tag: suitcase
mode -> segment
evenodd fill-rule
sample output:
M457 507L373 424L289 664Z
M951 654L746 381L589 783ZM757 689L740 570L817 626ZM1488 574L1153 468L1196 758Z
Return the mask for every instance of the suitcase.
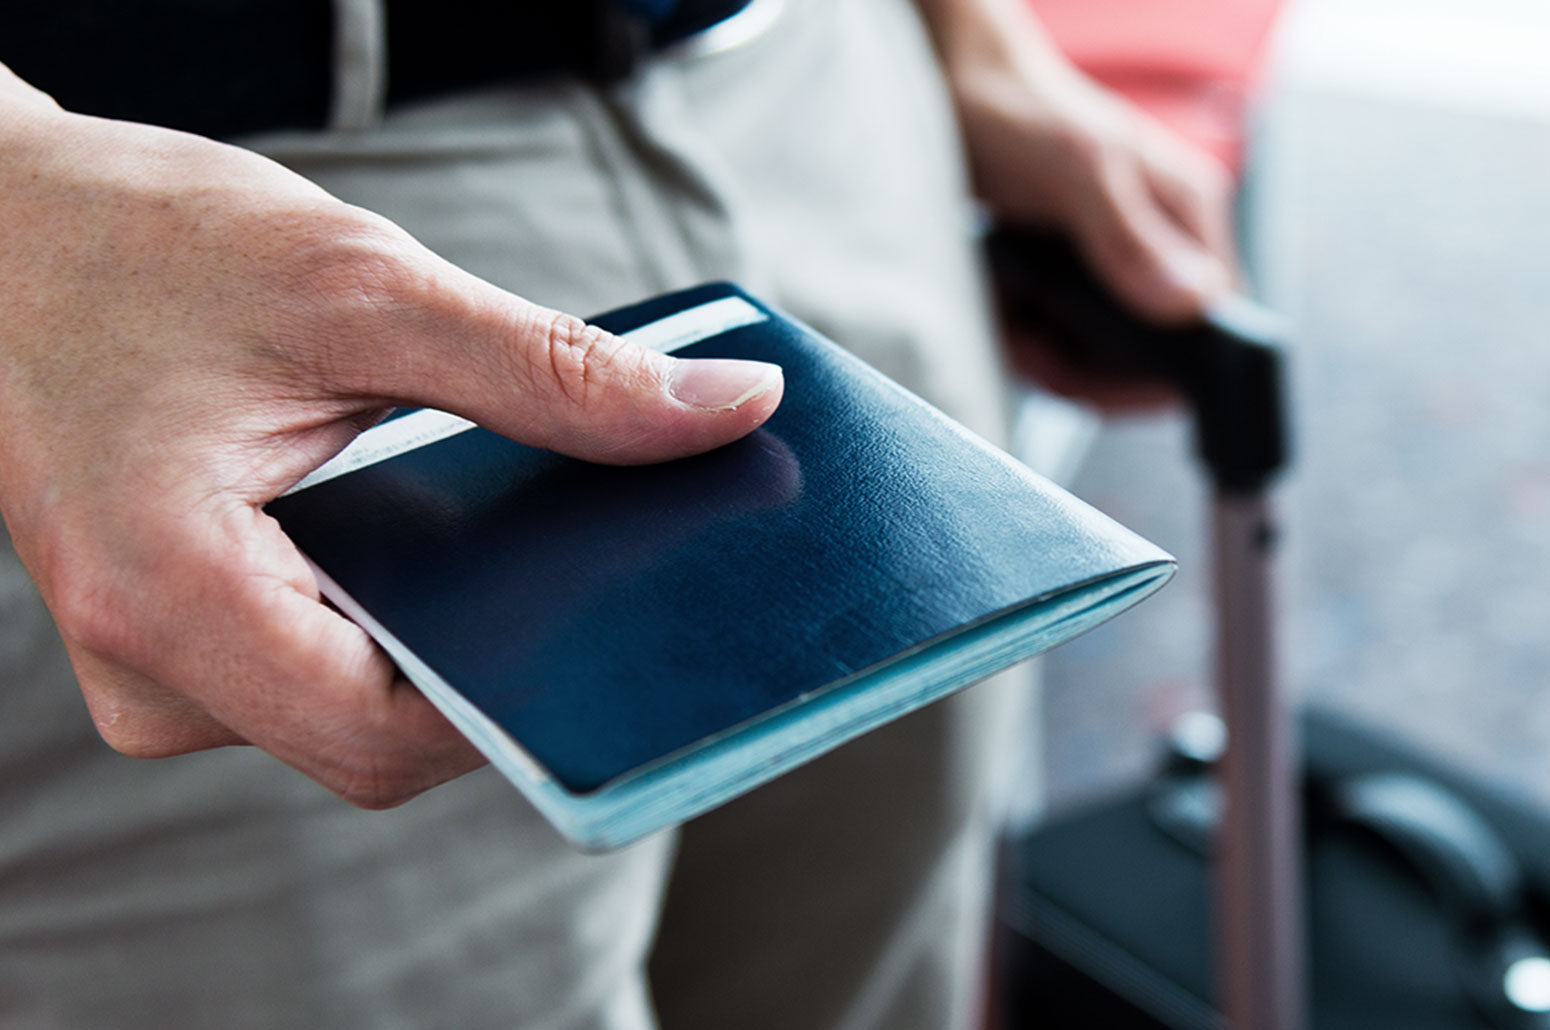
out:
M1218 762L1226 816L1219 825L1214 897L1220 946L1217 978L1233 1025L1261 1030L1297 1030L1304 1025L1298 820L1291 727L1277 689L1271 580L1277 530L1267 492L1287 458L1282 353L1276 319L1244 297L1220 305L1198 324L1162 330L1120 308L1064 236L1002 225L989 231L985 245L1005 325L1041 341L1088 378L1172 386L1194 415L1196 451L1212 483L1218 692L1232 742Z
M1288 457L1282 355L1275 321L1246 299L1211 312L1201 325L1164 330L1143 323L1117 306L1067 241L1052 235L1000 226L986 238L988 255L1007 323L1044 340L1075 367L1106 377L1172 385L1193 411L1197 454L1213 488L1216 685L1226 728L1177 733L1167 764L1146 789L1050 822L1007 848L1002 948L1007 1030L1028 1026L1216 1028L1263 1030L1499 1027L1508 1030L1550 1029L1550 817L1382 737L1319 712L1300 719L1305 745L1278 689L1272 575L1277 530L1268 491Z
M1480 1030L1550 1027L1550 961L1544 944L1550 930L1550 818L1542 810L1364 726L1327 712L1309 711L1300 718L1306 847L1310 1025L1321 1030ZM1117 1030L1213 1030L1225 1024L1214 1004L1209 839L1213 808L1209 769L1175 757L1149 785L1059 818L1007 846L1002 893L1003 1027L1090 1027Z

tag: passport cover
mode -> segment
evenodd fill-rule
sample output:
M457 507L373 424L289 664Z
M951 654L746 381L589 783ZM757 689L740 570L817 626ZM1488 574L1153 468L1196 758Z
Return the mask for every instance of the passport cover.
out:
M616 847L705 811L873 728L1089 629L1161 587L1175 567L1167 554L1031 472L822 336L728 284L710 284L608 313L592 321L637 343L689 357L738 357L777 363L786 375L784 402L764 426L740 441L699 456L647 467L600 466L526 447L451 415L427 409L395 413L267 508L314 566L325 596L369 631L405 673L568 839L590 850Z

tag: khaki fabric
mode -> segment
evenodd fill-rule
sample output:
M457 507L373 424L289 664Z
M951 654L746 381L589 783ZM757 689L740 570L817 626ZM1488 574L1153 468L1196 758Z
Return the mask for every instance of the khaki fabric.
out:
M148 763L116 756L96 738L46 614L8 548L0 553L0 1026L11 1027L514 1027L526 1030L635 1030L671 1028L938 1030L969 1026L977 1007L993 827L990 785L999 773L1016 692L987 684L874 734L699 821L611 856L585 857L568 848L503 780L486 769L386 813L359 812L260 752L238 748ZM735 278L807 320L986 435L999 436L1004 417L953 129L921 29L904 0L792 0L767 34L716 57L661 59L636 83L607 94L570 84L495 90L395 110L352 131L274 136L249 142L344 198L394 219L443 256L533 300L583 314L712 278Z

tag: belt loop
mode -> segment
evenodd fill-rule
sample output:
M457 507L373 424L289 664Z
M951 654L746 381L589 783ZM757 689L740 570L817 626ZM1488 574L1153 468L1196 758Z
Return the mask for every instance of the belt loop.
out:
M327 128L338 131L363 130L379 121L384 107L387 82L386 53L386 20L383 0L333 0L335 20L334 67L333 84Z

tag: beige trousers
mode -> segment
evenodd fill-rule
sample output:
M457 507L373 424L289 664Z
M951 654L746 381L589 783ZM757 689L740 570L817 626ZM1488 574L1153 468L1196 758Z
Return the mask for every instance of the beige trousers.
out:
M938 1030L970 1026L978 1008L994 816L989 787L1005 754L1013 694L985 685L876 733L685 827L607 857L583 857L567 847L503 780L486 769L384 814L357 811L261 753L239 748L147 763L116 756L96 739L46 615L7 546L0 558L0 1024L8 1028L240 1027L811 1030ZM662 59L638 81L609 95L572 85L493 90L381 114L371 0L349 0L338 131L250 141L345 199L388 215L446 257L533 300L583 314L710 278L734 278L805 319L988 436L1002 431L999 381L972 251L956 139L923 34L905 0L793 0L763 36L723 55Z

